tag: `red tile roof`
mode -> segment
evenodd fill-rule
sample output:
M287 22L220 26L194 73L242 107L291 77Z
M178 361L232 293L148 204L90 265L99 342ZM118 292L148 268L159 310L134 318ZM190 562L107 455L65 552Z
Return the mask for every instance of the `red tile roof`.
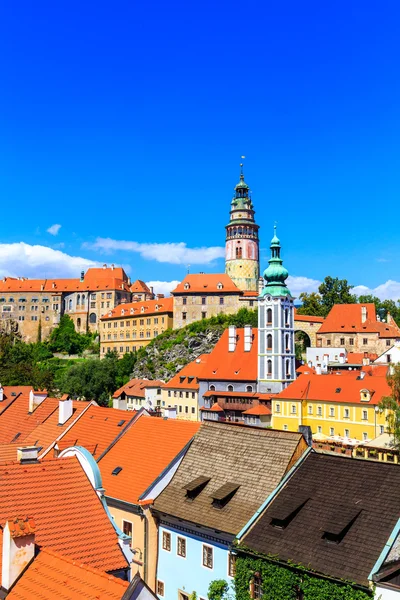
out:
M222 274L188 274L184 279L171 293L174 294L191 294L195 293L214 294L234 293L242 295L243 293L234 283L230 277L224 273ZM218 284L222 284L222 289L218 288ZM186 284L189 285L189 289L185 289Z
M367 304L338 304L334 305L318 331L318 334L327 333L352 333L378 333L380 338L400 338L400 328L394 323L385 323L377 320L375 303ZM365 323L362 322L362 308L365 308L367 313Z
M323 323L325 319L324 317L309 315L303 315L298 313L296 308L295 307L294 317L294 321L302 322L319 323Z
M173 314L173 298L172 297L155 300L147 300L139 302L125 303L121 304L104 314L101 318L103 320L107 320L115 318L122 318L120 317L128 318L170 313Z
M7 520L11 537L14 538L21 537L32 534L36 532L36 527L35 523L33 519L28 517L15 517L15 518Z
M4 411L7 406L12 403L14 399L22 393L28 399L30 390L34 390L32 386L3 386L3 400L0 404L0 415Z
M122 290L129 291L126 274L122 268L89 268L84 277L83 282L79 279L49 279L5 278L0 281L0 293L11 292L43 292L54 293L79 291Z
M57 598L65 600L120 600L128 587L129 583L113 576L104 573L97 569L93 569L82 563L68 558L45 547L29 566L7 596L8 600L50 600Z
M349 352L346 356L346 362L352 364L363 364L364 358L368 358L372 361L377 360L375 359L379 356L375 353L367 353L361 352L357 353L353 352Z
M296 370L297 373L300 374L304 373L305 374L315 373L315 368L310 366L306 364L302 364L304 365L300 365Z
M144 415L139 417L98 463L102 475L106 496L137 504L140 497L150 485L163 471L187 444L199 429L201 423L172 419L166 420L155 417L149 417ZM112 475L112 471L119 466L123 468L117 475ZM132 450L136 448L140 452L141 460L137 461L137 454Z
M282 399L294 399L298 400L303 399L332 402L340 402L356 404L375 405L379 404L383 397L391 396L391 389L387 382L386 377L367 374L360 380L360 371L353 371L338 375L336 373L324 375L308 374L310 375L302 374L284 390L275 396L275 400ZM361 401L361 390L368 390L371 394L371 401Z
M199 378L203 380L219 380L242 381L257 381L258 332L254 327L252 331L253 337L253 342L250 351L244 352L244 329L236 329L237 339L236 347L233 352L229 352L228 344L229 334L229 329L226 329L212 351L208 356L206 363Z
M253 415L257 416L266 415L271 415L272 413L271 409L266 406L262 404L258 404L253 406L242 413L242 414L247 415Z
M156 380L142 379L134 378L117 390L114 393L112 397L115 398L119 398L124 391L127 397L134 397L145 398L145 389L153 387L164 387L165 382L161 380Z
M79 419L65 432L57 443L58 447L64 449L70 446L82 446L91 452L94 457L98 458L127 426L136 418L137 411L128 411L91 405Z
M23 464L16 463L0 467L0 477L2 484L2 493L0 497L0 524L16 515L32 515L36 524L36 533L35 540L38 545L53 549L72 559L81 561L90 566L106 571L112 571L127 568L127 563L118 542L117 536L100 500L76 457L53 459L41 463Z
M198 378L201 374L209 355L207 354L203 354L184 367L166 384L163 385L164 389L178 389L197 390L199 389Z
M137 279L131 286L130 290L134 293L136 292L143 293L151 294L151 290L149 288L146 283L141 280Z

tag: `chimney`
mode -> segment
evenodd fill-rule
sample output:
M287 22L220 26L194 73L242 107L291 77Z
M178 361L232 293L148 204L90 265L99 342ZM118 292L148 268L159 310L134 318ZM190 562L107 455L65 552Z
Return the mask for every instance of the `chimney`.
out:
M236 347L237 340L236 331L236 326L230 324L229 329L229 352L234 352Z
M0 383L0 401L1 403L4 399L4 391L2 386Z
M103 269L106 269L107 268L107 264L103 264Z
M362 306L361 309L361 322L364 323L366 322L367 318L367 308L366 306Z
M34 446L27 446L25 447L21 447L17 448L17 461L21 464L29 464L38 462L38 447Z
M316 373L317 375L321 375L322 371L321 366L322 365L318 363L315 368Z
M113 398L113 407L114 409L127 410L127 401L125 393L123 399L120 395L118 398Z
M52 282L52 289L55 289L56 285L56 283L54 282Z
M73 402L66 393L59 399L59 420L58 425L63 425L72 417L73 411Z
M7 520L3 529L2 568L2 588L8 591L29 563L33 560L35 552L35 524L32 518L26 517L17 517Z
M150 291L153 296L154 294L154 290L153 286L150 286Z
M361 371L360 374L360 378L362 381L365 377L366 373L365 371Z
M112 263L111 266L111 270L114 270L115 265Z
M248 353L251 349L253 340L252 332L252 328L249 324L244 327L244 351Z
M368 352L364 352L364 356L363 359L362 364L367 366L368 365L370 364L370 359L368 355Z
M29 413L33 413L36 408L45 400L47 396L47 392L43 391L36 391L30 390L29 397L29 407L28 409Z
M83 270L81 272L80 278L80 282L84 282L84 278L85 274Z
M339 358L339 363L341 364L345 364L345 355L344 353L340 353Z

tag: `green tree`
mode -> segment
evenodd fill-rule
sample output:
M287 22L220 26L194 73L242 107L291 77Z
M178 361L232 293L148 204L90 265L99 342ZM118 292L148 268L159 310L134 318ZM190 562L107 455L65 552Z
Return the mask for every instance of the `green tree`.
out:
M63 315L58 326L51 332L48 344L51 351L54 352L64 352L68 354L79 354L92 343L92 335L88 334L81 334L75 331L74 321L67 315Z
M105 359L101 361L97 359L86 360L72 366L62 373L58 383L61 392L70 394L73 398L79 398L89 400L95 400L102 405L107 406L110 395L116 390L117 370L118 357L116 353L110 352Z
M387 411L386 420L389 432L393 437L393 441L394 447L398 450L400 450L400 365L392 365L387 379L392 391L391 396L383 398L379 405L380 413Z
M327 276L318 288L318 293L314 292L310 293L303 293L299 295L303 305L298 310L298 314L307 314L317 316L327 316L334 304L349 304L357 302L357 296L351 293L352 287L346 279L332 278L331 276Z
M227 581L221 579L219 580L213 580L209 585L208 592L207 597L208 595L208 600L227 600L229 596L229 585Z
M387 299L382 301L377 297L370 294L366 295L360 295L358 298L358 302L363 304L368 303L375 303L376 311L381 318L387 319L389 313L393 318L398 325L400 325L400 305L399 307L400 300L397 301L397 305L394 300Z

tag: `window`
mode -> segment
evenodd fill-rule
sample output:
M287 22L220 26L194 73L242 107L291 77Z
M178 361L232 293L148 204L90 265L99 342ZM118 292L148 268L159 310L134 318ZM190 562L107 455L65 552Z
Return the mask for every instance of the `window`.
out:
M287 431L288 429L288 425L286 424L283 425L283 430Z
M273 335L269 334L267 336L267 350L272 350L272 336Z
M362 435L363 435L363 439L365 442L368 438L368 434L364 432Z
M183 297L182 301L183 305L186 305L187 303L187 298L185 297Z
M207 317L207 313L206 312L202 312L201 314L201 318L204 319Z
M335 411L333 407L330 407L330 416L333 417L335 416Z
M362 418L363 420L367 420L368 419L368 415L367 410L363 410L362 413Z
M344 418L349 418L349 410L350 409L346 408L344 410Z
M234 390L234 389L233 385L228 385L227 387L227 391L229 392L233 392Z
M236 573L236 555L234 554L229 553L228 556L228 574L230 577L234 577Z
M318 426L317 428L317 432L320 433L322 433L322 426Z
M272 325L272 310L273 309L269 308L267 310L267 325Z
M331 344L331 340L327 340L326 342L327 346L330 346Z
M388 339L386 341L386 346L390 347L391 345L391 341L392 340Z
M246 392L253 392L253 387L250 385L246 387Z
M291 410L292 414L296 414L297 412L297 407L296 405L292 405L291 408Z
M38 317L36 316L31 316L31 321L37 321L38 319Z
M204 566L211 569L213 568L213 551L212 547L203 544L203 566Z
M267 360L267 376L271 377L272 375L272 360Z
M322 416L322 406L318 406L317 409L317 414L318 416Z
M171 535L169 532L163 531L162 540L162 548L167 551L171 551Z
M259 600L261 599L263 594L262 587L262 580L259 574L255 573L250 583L250 597L255 600Z
M186 538L185 538L178 536L177 539L177 555L182 557L185 558L186 558Z
M192 414L195 414L195 407L192 407L191 410Z
M313 409L312 405L309 405L308 408L308 414L312 415L313 411Z
M363 338L363 345L367 345L368 343L368 338Z
M202 297L201 300L201 304L204 305L206 304L206 297Z
M384 432L384 426L382 425L380 425L380 434L383 434Z
M330 429L330 435L329 433L330 436L334 436L334 429L332 426Z
M340 345L344 346L345 344L345 338L340 338Z
M275 408L275 412L279 413L281 410L280 404L278 403L276 403Z
M344 432L344 436L348 438L350 437L350 433L349 429L345 429Z
M182 320L186 320L187 318L187 314L186 312L182 312Z
M122 523L122 525L123 533L131 538L132 541L133 535L133 526L131 522L123 520ZM131 544L132 546L132 542L131 540Z
M109 299L113 298L112 297L112 292L111 294L110 292L106 294L106 298Z
M164 582L157 580L157 595L163 597L164 595Z

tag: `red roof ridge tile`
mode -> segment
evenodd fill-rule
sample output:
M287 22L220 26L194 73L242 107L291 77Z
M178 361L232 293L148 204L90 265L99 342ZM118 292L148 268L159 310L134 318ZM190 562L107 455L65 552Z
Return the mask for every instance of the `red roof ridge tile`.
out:
M22 537L31 534L35 533L36 529L35 521L32 517L24 516L19 516L7 520L6 523L8 523L10 534L12 538Z

